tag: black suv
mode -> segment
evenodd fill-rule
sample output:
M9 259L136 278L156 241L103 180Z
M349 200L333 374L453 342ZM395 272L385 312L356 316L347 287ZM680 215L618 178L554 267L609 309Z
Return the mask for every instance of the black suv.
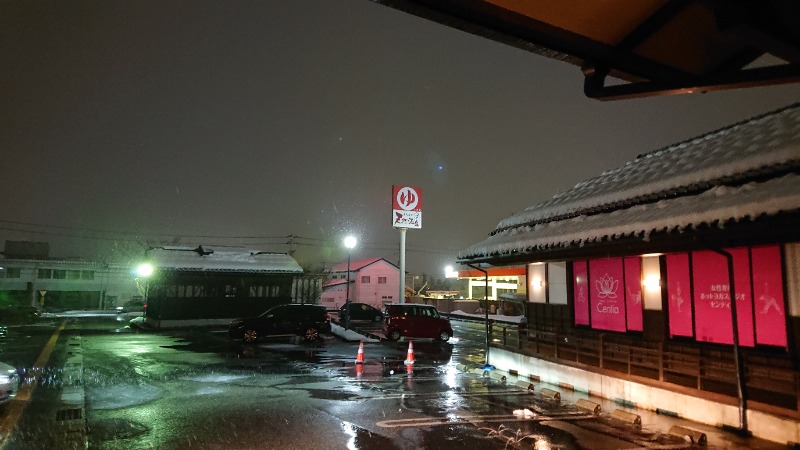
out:
M264 336L289 335L298 335L303 337L308 341L313 341L319 338L320 332L331 332L330 317L323 306L315 305L283 304L272 308L258 316L234 321L229 325L229 337L236 339L242 339L246 342L251 343Z
M366 320L380 323L383 319L383 313L378 309L368 304L362 303L349 302L344 304L339 311L339 316L341 320L346 320L357 321Z

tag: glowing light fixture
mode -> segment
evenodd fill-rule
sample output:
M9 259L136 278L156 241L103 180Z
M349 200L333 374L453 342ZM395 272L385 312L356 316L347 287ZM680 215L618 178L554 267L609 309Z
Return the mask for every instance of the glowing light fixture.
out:
M152 265L148 263L144 263L137 266L136 270L136 274L141 277L150 277L153 273L154 270Z
M656 290L660 289L660 277L657 275L647 275L642 282L643 286L649 290Z

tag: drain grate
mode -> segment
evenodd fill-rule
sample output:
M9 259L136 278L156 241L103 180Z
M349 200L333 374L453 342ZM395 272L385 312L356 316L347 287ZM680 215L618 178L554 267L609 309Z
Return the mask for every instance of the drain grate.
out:
M74 408L72 409L65 409L59 410L56 414L56 421L78 420L82 418L82 408Z

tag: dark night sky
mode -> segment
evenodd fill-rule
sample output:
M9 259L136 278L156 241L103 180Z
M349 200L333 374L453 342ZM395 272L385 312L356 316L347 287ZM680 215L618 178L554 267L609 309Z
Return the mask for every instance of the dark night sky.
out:
M362 0L239 1L54 1L12 0L0 2L0 147L3 155L0 176L0 239L50 241L52 255L120 258L142 249L140 242L225 243L272 251L288 251L286 235L297 235L296 256L302 264L335 263L346 257L340 240L349 231L360 237L353 258L383 256L396 262L400 236L390 227L391 184L410 184L423 189L423 229L407 232L407 271L439 275L461 249L482 239L501 219L643 153L800 100L800 85L602 103L584 97L579 69Z

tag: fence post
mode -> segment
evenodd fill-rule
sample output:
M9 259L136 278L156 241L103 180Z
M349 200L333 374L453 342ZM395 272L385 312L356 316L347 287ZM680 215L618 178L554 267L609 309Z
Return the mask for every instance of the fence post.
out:
M703 363L704 359L703 351L704 350L700 349L698 360L697 372L696 374L697 380L696 387L699 391L703 389L702 379L702 375L704 371Z
M604 368L604 347L605 349L604 340L604 334L600 334L599 338L600 337L599 341L600 345L599 360L599 364L600 368Z
M632 358L633 349L631 345L628 345L627 358L627 372L629 375L631 374Z
M553 335L554 337L554 351L555 355L554 356L555 358L559 358L559 338L558 332L559 331L555 330Z
M800 386L800 374L796 373L795 371L794 382L794 390L796 398L797 406L797 411L800 411L800 389L798 389L798 386Z

